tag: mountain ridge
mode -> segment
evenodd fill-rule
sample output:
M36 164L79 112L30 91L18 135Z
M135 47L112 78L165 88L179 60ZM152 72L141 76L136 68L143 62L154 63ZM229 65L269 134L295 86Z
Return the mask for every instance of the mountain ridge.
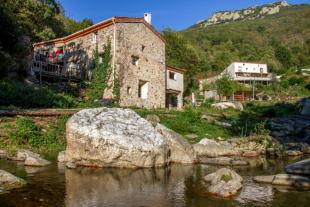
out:
M266 4L259 6L254 6L239 10L233 10L231 11L227 10L215 12L212 16L205 20L201 20L196 23L191 27L208 27L206 26L221 24L244 20L251 20L261 18L265 18L266 16L279 13L281 9L287 7L291 6L290 4L285 1L281 1L273 3L267 4Z

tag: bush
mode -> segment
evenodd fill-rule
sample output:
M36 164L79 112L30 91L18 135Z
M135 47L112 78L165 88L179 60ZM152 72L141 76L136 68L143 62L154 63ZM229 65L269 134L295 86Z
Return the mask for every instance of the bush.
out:
M64 108L75 107L77 104L76 100L71 96L61 93L57 93L47 88L37 88L32 86L28 86L22 83L18 82L14 82L5 80L0 80L0 106L13 106L27 108L51 107L57 107Z

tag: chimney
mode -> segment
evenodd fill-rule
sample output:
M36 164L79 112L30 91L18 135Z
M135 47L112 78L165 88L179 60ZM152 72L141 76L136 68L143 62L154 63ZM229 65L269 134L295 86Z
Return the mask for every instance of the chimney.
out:
M144 19L147 23L151 24L151 13L144 13Z

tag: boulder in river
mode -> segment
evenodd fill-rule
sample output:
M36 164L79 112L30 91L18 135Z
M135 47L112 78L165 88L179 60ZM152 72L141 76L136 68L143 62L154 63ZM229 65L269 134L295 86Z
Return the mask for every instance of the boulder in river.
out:
M25 161L24 164L27 166L42 167L46 166L51 164L51 162L40 157L36 157L28 156Z
M305 175L310 176L310 158L303 160L289 165L285 167L286 174L287 173L294 174L301 174Z
M0 170L0 188L2 188L4 190L9 190L22 187L22 186L26 184L26 181L22 179L17 177L10 173L3 170Z
M221 143L211 139L203 139L198 143L193 145L194 149L198 155L198 156L213 157L224 156L228 156L237 155L241 153L237 150L233 148L233 146L225 142L221 142Z
M181 135L166 127L161 124L157 124L156 128L155 128L157 132L159 132L166 140L171 153L170 157L170 161L174 163L190 164L198 161L197 155L193 148L191 144L188 143L186 139L184 139Z
M67 161L75 163L76 165L100 167L125 167L129 168L150 167L160 167L169 164L170 160L170 151L164 137L156 131L152 125L133 111L129 109L111 108L96 108L94 109L85 109L73 115L68 121L66 125L66 132L67 146L66 153Z
M226 198L230 197L236 194L242 187L242 182L243 180L241 176L239 175L233 170L226 168L221 168L215 172L208 175L204 177L204 181L212 183L208 187L208 192L215 195Z
M305 189L310 189L310 179L308 176L304 176L288 174L276 174L278 175L260 176L256 176L252 179L254 179L254 181L262 183L269 183L275 185L291 186L294 187Z

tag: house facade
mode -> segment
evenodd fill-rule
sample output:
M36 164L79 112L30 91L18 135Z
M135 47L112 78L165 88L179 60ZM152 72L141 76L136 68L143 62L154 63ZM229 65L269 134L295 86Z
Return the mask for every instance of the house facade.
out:
M214 99L218 100L220 97L216 90L211 90L203 91L203 86L206 84L210 84L214 83L219 79L226 75L230 77L231 79L240 83L246 84L248 87L241 91L238 91L231 95L231 97L225 97L234 100L241 101L250 100L255 98L255 94L254 85L258 83L263 84L269 84L273 79L272 74L268 70L267 64L258 63L238 62L232 62L220 75L212 77L207 79L203 79L199 80L199 86L204 95L205 99Z
M104 21L65 37L49 41L34 44L34 60L33 69L35 72L43 68L48 74L50 69L52 74L58 73L66 75L72 75L69 77L90 78L91 74L94 50L97 46L99 54L103 53L103 46L109 42L111 43L111 61L112 71L110 83L112 85L117 78L120 84L120 105L126 107L132 106L150 108L164 108L166 105L166 94L168 83L166 74L167 70L165 56L165 38L151 26L151 18L150 14L146 13L143 18L115 17ZM113 99L112 87L103 93L103 99ZM183 96L178 96L179 103L177 106L181 107ZM178 92L183 92L183 88L177 88ZM178 76L178 81L183 80L183 75L182 78Z
M268 69L267 64L254 63L238 62L234 62L225 69L225 72L234 80L240 82L254 82L252 81L264 82L266 83L272 81L272 74L268 72Z
M184 82L184 74L186 70L173 67L167 66L166 73L166 107L169 108L173 107L182 108L183 106L183 102Z

